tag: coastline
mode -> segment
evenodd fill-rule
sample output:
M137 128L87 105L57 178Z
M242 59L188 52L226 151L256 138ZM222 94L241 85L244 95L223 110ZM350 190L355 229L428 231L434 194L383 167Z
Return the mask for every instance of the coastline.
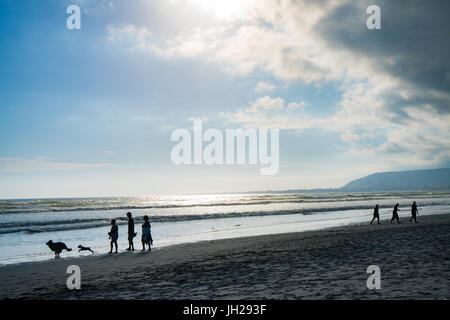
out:
M72 258L4 266L0 268L0 299L217 299L450 299L450 214L438 215L418 216L420 223L415 224L403 217L403 224L390 224L388 220L382 220L382 225L356 224L322 230L207 241L176 245L149 252L129 252ZM67 267L74 264L81 268L81 290L67 290L66 281L69 276L66 272ZM369 265L378 265L381 270L381 290L367 290L366 282L369 275L366 271Z

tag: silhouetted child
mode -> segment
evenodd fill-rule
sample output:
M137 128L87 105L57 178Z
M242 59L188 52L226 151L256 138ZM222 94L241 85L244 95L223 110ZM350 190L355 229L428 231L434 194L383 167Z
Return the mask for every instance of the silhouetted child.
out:
M137 235L136 234L134 231L134 221L130 212L127 213L128 221L128 237L129 247L125 250L134 250L133 238Z
M416 216L418 213L418 211L417 206L415 201L414 201L411 208L411 216L412 214L410 221L411 223L414 218L415 223L418 223L416 217Z
M143 249L140 251L145 251L145 246L147 243L148 247L148 251L151 251L151 245L153 245L153 240L151 234L151 226L149 220L149 218L146 214L144 217L144 222L142 225L142 243Z
M111 224L112 226L110 232L108 233L109 237L111 240L110 244L111 248L109 253L112 253L113 249L113 244L115 244L115 253L119 252L118 251L117 247L118 247L117 243L118 237L118 227L116 224L116 222L114 218L112 221L111 219Z
M400 223L398 213L398 211L400 211L399 207L398 209L399 203L397 203L394 207L393 211L393 215L391 220L391 224L394 220L397 220L398 223Z
M373 218L371 222L371 224L373 223L376 218L378 220L378 224L380 224L379 219L379 206L377 203L374 209Z

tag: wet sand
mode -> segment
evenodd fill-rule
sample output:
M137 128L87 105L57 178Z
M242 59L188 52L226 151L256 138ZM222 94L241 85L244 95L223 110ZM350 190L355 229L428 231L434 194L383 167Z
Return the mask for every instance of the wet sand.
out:
M450 298L450 214L419 217L419 224L409 223L405 216L402 224L391 224L385 220L379 225L369 225L372 216L368 216L368 223L315 231L210 241L167 247L149 252L129 252L29 263L0 267L0 299L27 299L446 299ZM81 268L81 290L67 290L67 267L74 264ZM367 290L366 282L369 275L366 271L369 265L378 265L381 270L381 290Z

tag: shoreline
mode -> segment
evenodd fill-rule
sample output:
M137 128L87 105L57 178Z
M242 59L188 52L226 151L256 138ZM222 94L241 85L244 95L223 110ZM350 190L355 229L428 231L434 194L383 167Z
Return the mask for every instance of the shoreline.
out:
M388 220L381 220L382 225L358 224L309 231L224 239L172 245L148 252L123 252L116 254L104 254L46 261L28 262L0 267L0 298L51 299L355 299L397 299L408 298L417 299L450 298L450 214L418 216L419 224L410 223L405 218L402 224L390 224ZM381 266L382 290L367 290L367 267L374 264ZM68 290L66 286L67 275L66 270L73 263L81 268L81 290ZM413 276L425 270L427 274L422 274L418 279Z
M357 210L350 210L341 212L326 212L320 215L293 214L271 215L256 217L242 217L238 218L230 217L214 219L211 224L205 224L204 220L195 220L186 222L168 223L157 224L155 235L157 239L155 249L157 250L179 244L194 243L205 241L230 239L287 233L293 233L327 229L335 227L365 224L368 220L368 213ZM109 241L102 236L108 232L109 228L103 226L98 228L65 230L57 235L48 234L44 232L27 234L14 233L10 238L9 234L1 235L2 241L0 249L3 258L0 261L0 269L9 265L17 265L27 263L34 263L53 260L54 255L45 244L50 239L56 241L61 240L73 249L80 243L94 249L96 255L109 252ZM66 259L76 259L91 255L87 253L78 253L78 249L70 252L63 251L62 256ZM432 212L422 212L422 216L450 213L450 205ZM120 253L124 253L128 243L123 235L119 241ZM123 224L119 226L119 234L127 234L127 226ZM380 212L381 220L390 218L391 214ZM84 233L83 239L78 239L78 232ZM139 238L136 243L136 248L140 247ZM407 219L404 213L400 219ZM9 250L15 246L14 252Z

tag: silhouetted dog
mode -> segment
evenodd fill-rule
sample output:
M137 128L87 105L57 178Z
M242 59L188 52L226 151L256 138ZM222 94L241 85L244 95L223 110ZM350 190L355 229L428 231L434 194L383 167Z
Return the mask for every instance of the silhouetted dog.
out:
M78 252L84 251L88 251L92 252L93 255L94 253L94 251L89 247L85 247L81 245L78 246L79 250Z
M55 252L55 259L60 257L59 256L59 255L64 249L68 251L71 251L72 249L67 247L64 243L60 242L53 243L52 239L51 241L50 239L46 244L51 250Z

